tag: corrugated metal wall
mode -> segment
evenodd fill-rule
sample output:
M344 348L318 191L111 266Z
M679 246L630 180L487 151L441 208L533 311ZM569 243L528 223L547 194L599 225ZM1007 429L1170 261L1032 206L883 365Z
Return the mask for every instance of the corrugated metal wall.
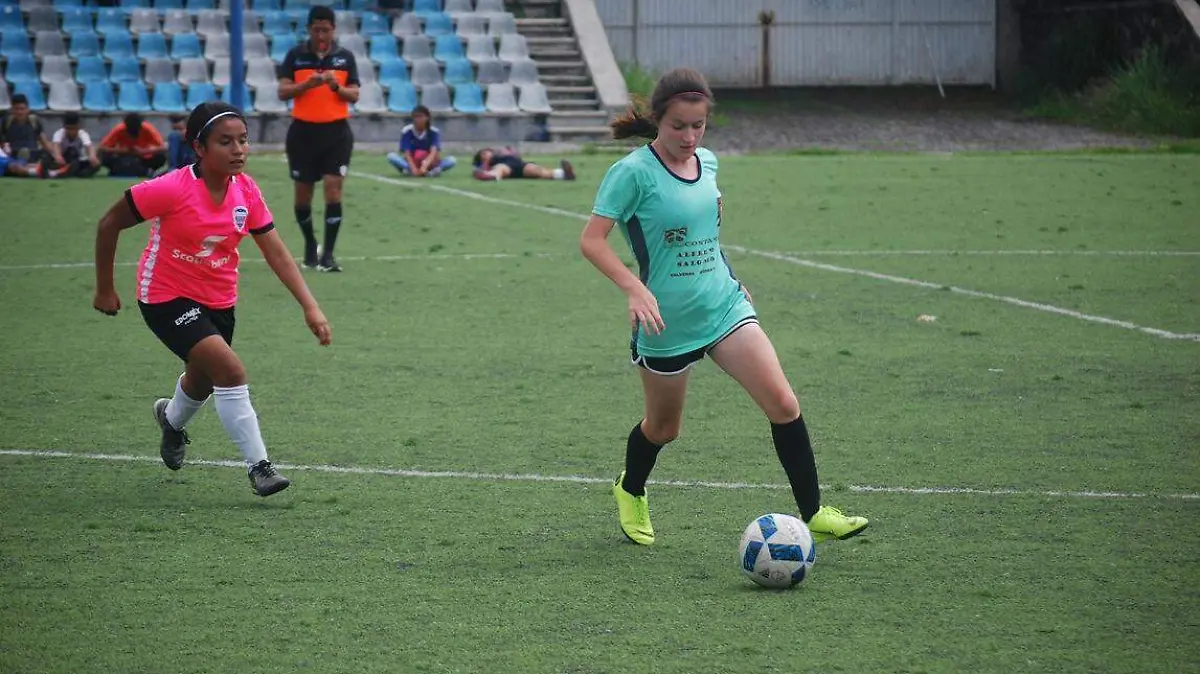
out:
M617 60L635 62L656 71L687 65L703 71L714 86L761 86L762 29L757 18L761 11L775 11L774 25L770 28L771 85L783 86L933 84L935 67L944 84L995 84L995 0L595 0Z

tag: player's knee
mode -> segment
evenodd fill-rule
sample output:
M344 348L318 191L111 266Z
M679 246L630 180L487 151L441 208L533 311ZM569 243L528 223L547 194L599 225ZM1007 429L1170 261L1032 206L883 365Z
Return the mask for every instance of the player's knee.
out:
M214 386L225 387L239 386L246 383L247 374L244 365L236 355L231 355L231 357L214 364L211 368L209 376Z
M682 428L682 424L681 420L676 420L652 422L650 420L646 420L643 425L643 433L650 442L657 445L665 445L675 440L680 436Z
M764 410L772 423L782 424L789 423L799 417L801 413L798 400L792 388L783 388L773 393Z

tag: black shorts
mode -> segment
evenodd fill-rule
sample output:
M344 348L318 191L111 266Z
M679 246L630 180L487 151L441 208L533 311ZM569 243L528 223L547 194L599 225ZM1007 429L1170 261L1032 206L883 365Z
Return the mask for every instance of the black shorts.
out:
M667 357L649 357L640 355L637 350L636 333L630 345L632 363L655 374L666 376L673 376L683 374L707 355L716 346L739 329L751 323L758 324L758 319L752 315L735 324L724 334L710 344L683 354Z
M494 157L492 161L492 166L500 165L504 165L509 167L511 171L511 178L524 178L524 169L528 163L515 156Z
M138 303L145 322L154 333L173 353L186 362L188 354L197 343L213 335L220 335L227 344L232 344L235 325L235 308L213 309L186 298L178 298L166 302L153 304Z
M336 175L345 176L348 172L354 140L349 123L345 120L326 123L313 123L294 120L289 127L285 145L291 178L297 182L312 184L318 182L326 175Z

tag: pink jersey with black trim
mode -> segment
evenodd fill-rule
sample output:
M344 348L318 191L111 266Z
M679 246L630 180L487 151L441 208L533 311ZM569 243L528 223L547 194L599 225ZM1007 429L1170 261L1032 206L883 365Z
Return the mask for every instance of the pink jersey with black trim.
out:
M250 176L243 174L232 177L224 202L218 205L213 202L195 164L131 187L126 193L126 199L138 220L151 220L150 238L139 263L137 277L137 298L141 303L156 304L183 297L214 309L230 308L236 303L239 256L237 246L247 234L264 234L273 229L273 218L258 187Z

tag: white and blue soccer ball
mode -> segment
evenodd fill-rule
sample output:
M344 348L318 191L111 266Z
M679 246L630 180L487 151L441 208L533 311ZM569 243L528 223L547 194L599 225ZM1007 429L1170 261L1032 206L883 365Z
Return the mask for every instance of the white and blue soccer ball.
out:
M787 589L803 581L808 574L816 558L816 548L809 529L800 518L784 514L770 513L757 518L748 525L741 539L738 562L744 574L761 586L774 589Z

